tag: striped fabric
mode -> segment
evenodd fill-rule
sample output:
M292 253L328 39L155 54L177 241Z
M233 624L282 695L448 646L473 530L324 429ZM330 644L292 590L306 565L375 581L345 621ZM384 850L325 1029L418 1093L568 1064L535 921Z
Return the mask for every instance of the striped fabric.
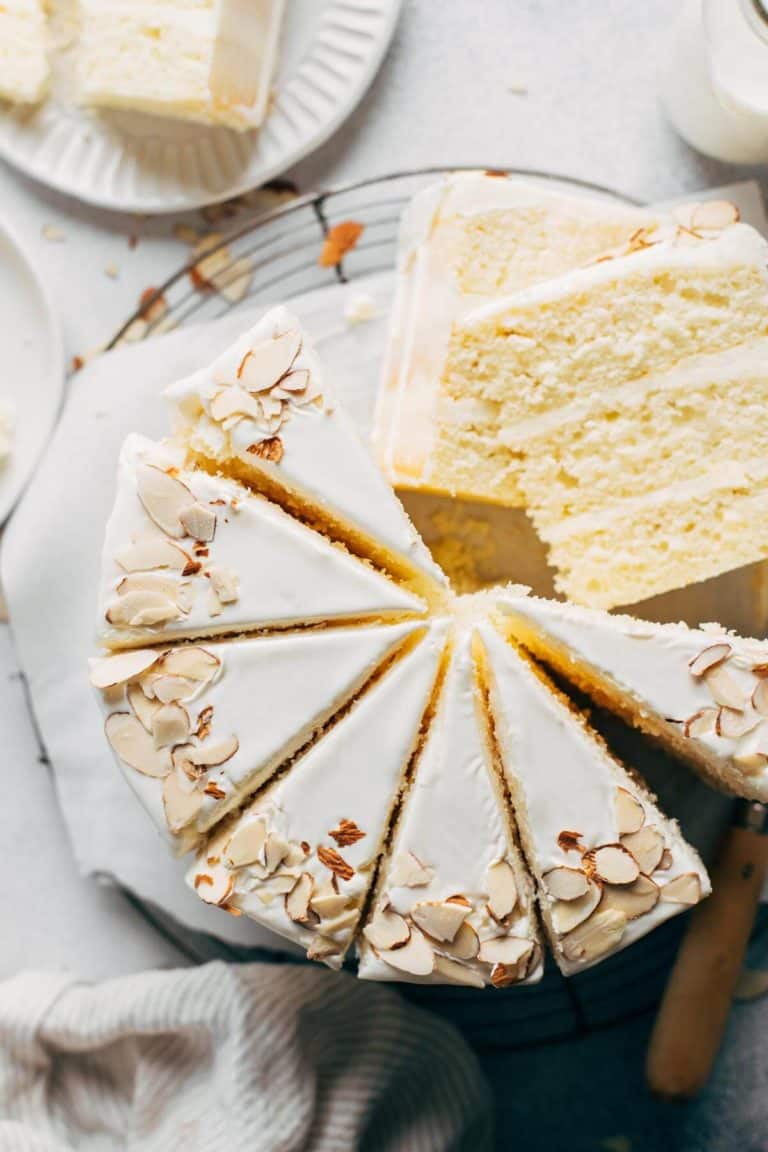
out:
M452 1027L405 1003L393 991L309 966L227 965L217 962L199 968L142 974L85 986L62 974L25 973L0 985L0 1149L4 1152L109 1152L127 1149L145 1152L347 1152L435 1152L449 1149L480 1152L492 1146L490 1101L476 1061Z

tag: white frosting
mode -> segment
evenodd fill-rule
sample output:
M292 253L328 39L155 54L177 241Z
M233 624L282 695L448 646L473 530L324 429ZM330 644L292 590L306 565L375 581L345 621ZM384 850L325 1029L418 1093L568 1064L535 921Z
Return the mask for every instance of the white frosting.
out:
M140 436L129 436L121 451L115 504L106 530L99 603L99 640L106 645L116 647L229 632L422 612L423 602L318 533L312 531L274 505L232 481L183 467L183 453L171 443L156 444ZM108 624L106 611L119 602L118 588L129 573L116 561L136 542L171 541L201 565L200 572L186 577L163 570L152 577L165 581L170 577L183 588L185 612L164 623L148 628ZM177 477L189 490L193 498L216 514L215 536L205 547L206 555L195 553L195 541L188 537L178 540L166 535L148 514L137 493L137 469L145 464L178 470ZM215 597L208 574L229 574L236 582L236 600L225 603Z
M213 707L210 732L202 742L204 747L234 736L238 742L237 752L226 762L205 772L197 788L214 784L223 796L204 795L197 815L177 842L184 848L263 783L285 760L297 752L337 711L359 691L387 657L424 625L403 623L399 625L343 628L195 645L220 660L219 674L188 701L184 700L194 730L202 710ZM164 781L144 774L118 760L128 780L160 829L168 834L163 802ZM101 693L104 715L131 710L125 699L126 685Z
M10 402L0 398L0 468L4 465L11 454L15 423L15 413L14 408Z
M234 458L297 494L322 513L346 523L414 569L421 570L444 585L445 579L422 543L389 484L385 480L345 413L336 405L330 385L323 378L319 360L298 320L282 307L268 312L259 322L207 368L170 387L167 391L177 432L185 436L193 450L218 461ZM227 429L212 417L211 403L228 385L236 383L238 369L249 351L287 332L301 332L301 347L291 367L292 373L308 373L307 392L313 402L284 400L282 423L272 427L246 416ZM279 463L272 463L248 450L272 435L280 436L283 455Z
M523 840L536 874L541 875L556 867L579 867L580 853L566 850L557 843L561 831L579 832L582 845L588 850L620 841L615 802L617 787L623 787L643 803L647 823L660 831L671 854L670 868L653 873L652 879L661 886L686 872L698 874L704 895L709 892L709 882L698 855L682 841L675 826L636 787L620 766L520 656L489 624L478 627L488 657L491 676L491 702L502 758L513 795L523 807L519 817L528 837ZM661 900L647 913L627 923L619 947L624 948L682 909L682 905ZM567 961L554 940L559 963L566 973L587 965ZM542 886L539 898L550 901Z
M501 790L492 780L493 767L487 746L471 648L471 631L465 627L458 638L433 722L391 844L376 905L390 908L405 917L422 901L444 901L458 893L471 902L472 910L467 919L481 941L510 935L534 941L538 938L532 906L532 892L518 873L519 901L508 922L500 926L488 913L487 869L499 861L512 859L517 867L517 849L512 845L509 815L500 810ZM415 888L390 883L391 862L410 853L434 873L430 882ZM360 950L360 977L379 980L414 979L392 967L363 939ZM475 959L463 962L482 984L490 983L491 965ZM445 976L437 972L419 980L431 983L445 982ZM542 967L539 962L526 982L540 979Z
M565 647L575 664L584 663L591 673L610 682L629 697L630 704L650 713L678 739L684 732L684 722L701 710L716 704L706 678L692 675L688 664L702 651L721 641L727 643L732 651L724 665L744 697L747 713L757 725L738 739L718 735L716 731L688 737L693 747L717 766L733 770L732 756L762 749L768 754L768 718L760 720L749 702L760 679L751 671L755 665L768 665L768 642L740 638L720 628L690 629L681 624L657 624L533 597L507 595L499 599L499 609L509 614L513 628L516 616L545 637ZM761 771L751 772L744 787L768 800L768 760Z
M234 830L263 816L269 828L294 845L305 843L309 850L293 871L310 873L315 891L332 878L332 873L317 855L318 846L336 851L355 872L349 879L338 878L338 890L347 900L338 928L331 921L311 927L295 922L287 915L283 893L270 899L270 883L247 866L234 870L234 889L228 903L266 926L308 948L319 935L336 943L334 955L325 959L337 968L352 938L373 877L376 861L385 841L392 810L417 743L422 719L431 697L445 643L447 624L439 620L431 622L427 636L395 664L308 753L294 762L289 772L261 794L233 824L229 824L201 851L187 878L193 887L201 871L226 872L226 846ZM345 821L351 821L363 835L353 843L340 843L329 834ZM212 855L221 859L213 867L207 863ZM197 890L204 894L206 888L197 881Z

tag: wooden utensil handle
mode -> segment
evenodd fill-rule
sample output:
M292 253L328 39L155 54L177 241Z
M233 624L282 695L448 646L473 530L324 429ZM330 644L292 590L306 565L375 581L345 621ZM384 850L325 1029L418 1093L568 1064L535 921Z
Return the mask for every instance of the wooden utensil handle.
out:
M737 812L738 825L729 829L712 876L713 894L693 911L662 1001L648 1050L646 1077L652 1091L666 1097L690 1098L705 1085L721 1043L735 986L742 966L768 864L768 836L766 832L766 809L763 805L741 803Z

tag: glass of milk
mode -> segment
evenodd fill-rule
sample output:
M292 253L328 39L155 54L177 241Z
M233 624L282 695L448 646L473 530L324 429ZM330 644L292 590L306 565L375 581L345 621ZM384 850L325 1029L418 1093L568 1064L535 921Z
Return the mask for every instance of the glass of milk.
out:
M736 163L768 163L768 0L685 0L679 7L670 53L662 73L662 97L668 116L682 137L696 149L718 159Z

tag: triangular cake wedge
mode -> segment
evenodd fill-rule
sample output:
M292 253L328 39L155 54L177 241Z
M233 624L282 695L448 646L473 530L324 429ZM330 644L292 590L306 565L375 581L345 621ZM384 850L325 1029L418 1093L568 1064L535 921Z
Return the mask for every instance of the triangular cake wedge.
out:
M339 967L355 933L387 837L393 810L405 785L409 767L416 752L441 665L447 625L434 620L424 638L378 680L306 754L294 761L283 775L259 795L241 814L225 823L204 846L188 874L188 881L204 901L248 916L306 948L309 957Z
M533 886L520 856L502 783L494 764L486 716L473 662L471 629L463 626L458 636L436 711L380 875L375 901L360 942L360 976L367 979L505 987L538 980L542 972L542 952L538 937Z
M99 612L99 639L106 647L121 648L219 634L366 619L385 620L424 612L424 602L319 533L309 529L275 505L236 482L185 466L183 450L171 442L156 443L134 434L126 439L120 455L116 498L107 528L103 552Z
M423 634L424 624L406 623L371 627L340 628L216 642L201 642L168 648L134 649L91 661L91 683L100 691L107 737L125 776L161 830L172 838L178 851L186 851L226 813L239 806L289 758L307 745L401 647Z
M505 595L498 602L519 642L583 691L698 769L712 785L733 794L768 803L768 642L742 638L713 624L696 630L681 624L659 624L525 595Z
M696 852L683 839L676 823L661 814L648 790L608 753L605 745L543 673L487 623L479 627L495 733L528 865L537 880L540 906L556 960L565 975L577 972L630 944L709 893L711 884Z
M299 321L283 307L274 308L208 367L167 389L176 434L208 468L222 470L265 493L388 570L434 591L446 582L359 435L334 397L331 382L324 379L321 363Z

